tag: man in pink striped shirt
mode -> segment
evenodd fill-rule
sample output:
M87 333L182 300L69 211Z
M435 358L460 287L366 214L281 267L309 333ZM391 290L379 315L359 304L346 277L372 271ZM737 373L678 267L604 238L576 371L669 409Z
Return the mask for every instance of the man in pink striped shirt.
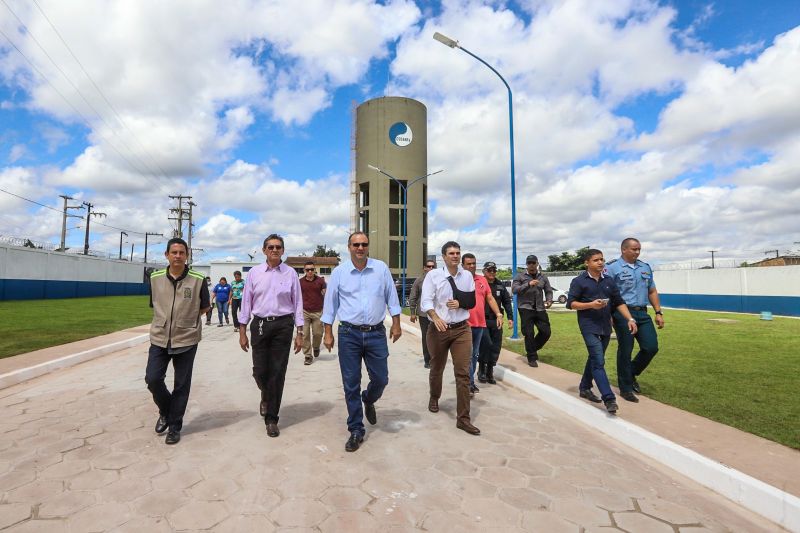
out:
M277 437L280 433L278 426L279 413L292 339L293 328L297 328L294 344L294 353L299 353L303 344L303 304L300 284L296 272L281 261L284 250L284 239L276 234L271 234L264 240L263 251L267 259L266 263L252 268L248 273L244 288L239 316L240 328L240 347L248 352L247 324L250 323L252 343L253 376L261 392L260 414L264 417L268 436Z

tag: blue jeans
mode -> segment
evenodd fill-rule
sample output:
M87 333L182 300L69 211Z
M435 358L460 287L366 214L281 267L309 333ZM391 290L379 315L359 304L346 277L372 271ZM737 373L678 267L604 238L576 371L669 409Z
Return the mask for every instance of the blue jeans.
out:
M222 302L217 299L216 304L219 321L220 324L223 324L223 316L224 314L226 321L228 317L228 310L229 302L227 301Z
M481 340L486 329L482 327L471 327L472 339L472 353L470 363L469 375L470 387L474 387L475 383L474 376L480 352Z
M385 327L381 326L375 330L364 332L357 329L340 323L338 329L338 339L339 345L338 354L344 392L348 413L347 426L349 432L364 435L365 431L363 421L363 403L375 403L382 395L384 390L388 383L388 347ZM370 380L366 390L361 394L361 362L363 358Z
M604 354L610 340L610 336L582 332L583 338L588 351L588 358L579 387L582 390L591 389L593 379L597 387L603 400L614 400L615 396L611 388L604 366Z

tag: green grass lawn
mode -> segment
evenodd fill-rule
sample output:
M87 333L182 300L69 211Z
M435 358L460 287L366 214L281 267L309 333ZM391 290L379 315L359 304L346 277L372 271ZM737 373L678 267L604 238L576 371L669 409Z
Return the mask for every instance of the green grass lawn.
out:
M654 399L800 450L800 400L795 396L800 388L800 320L777 317L772 321L761 321L757 315L726 314L691 311L665 310L666 328L658 331L660 351L639 379L644 395ZM540 352L540 361L578 373L582 373L587 355L574 312L551 310L550 317L553 334L549 342ZM616 385L616 341L612 339L606 354L606 369L612 382ZM504 348L524 354L523 343L504 340Z
M0 301L0 358L67 343L151 322L152 315L148 296L116 296L106 297L18 301Z

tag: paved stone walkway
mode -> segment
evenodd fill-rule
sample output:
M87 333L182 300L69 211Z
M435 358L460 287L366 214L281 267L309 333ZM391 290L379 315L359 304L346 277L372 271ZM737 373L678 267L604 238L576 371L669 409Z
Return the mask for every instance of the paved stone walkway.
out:
M143 345L0 391L0 530L17 532L170 531L290 531L347 532L456 531L628 532L775 531L779 528L710 491L646 459L631 450L572 421L539 400L504 385L485 386L473 403L473 419L484 435L471 437L455 428L455 398L450 365L439 414L427 413L427 372L422 368L418 337L407 334L391 349L389 388L377 406L378 420L358 453L344 453L346 413L336 356L324 353L311 367L302 366L302 354L291 358L281 414L281 437L270 440L257 413L259 396L251 375L249 354L240 351L232 328L207 328L195 365L194 384L180 445L169 447L152 430L157 413L143 382L146 349Z

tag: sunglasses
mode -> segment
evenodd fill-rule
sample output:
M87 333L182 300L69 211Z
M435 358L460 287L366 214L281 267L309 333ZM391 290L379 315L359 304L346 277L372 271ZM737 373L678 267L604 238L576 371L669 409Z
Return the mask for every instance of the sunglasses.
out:
M266 249L271 251L276 250L280 250L284 247L281 245L268 245L267 244Z
M351 247L352 246L355 248L367 248L369 245L369 243L351 243Z
M434 265L425 265L424 268L430 269L434 268Z
M526 264L531 265L535 265L539 263L534 261L533 262L529 262Z
M490 272L493 273L497 272L497 269L493 268L488 268L483 270L486 272Z
M307 272L312 272L316 269L312 268L305 268L307 269L303 269Z

